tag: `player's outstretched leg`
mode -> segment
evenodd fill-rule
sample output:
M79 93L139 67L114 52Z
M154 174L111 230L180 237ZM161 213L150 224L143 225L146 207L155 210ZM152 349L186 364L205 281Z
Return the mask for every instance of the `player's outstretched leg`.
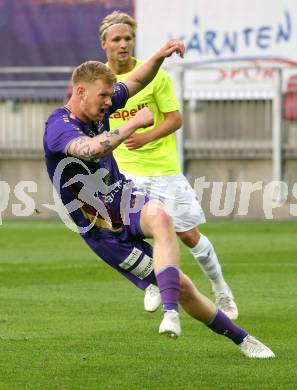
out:
M232 340L235 344L239 346L240 351L246 356L250 358L270 358L275 357L274 353L266 346L230 320L221 310L216 308L212 302L198 291L192 282L185 274L181 273L180 278L181 283L180 296L180 303L186 312L195 319L200 321L207 325L211 330Z

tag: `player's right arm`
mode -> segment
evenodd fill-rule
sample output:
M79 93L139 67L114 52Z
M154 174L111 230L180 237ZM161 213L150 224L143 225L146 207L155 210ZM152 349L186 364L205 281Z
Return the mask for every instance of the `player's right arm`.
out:
M129 93L129 98L135 95L153 80L157 73L165 58L169 56L175 52L183 58L185 49L184 45L181 41L174 39L170 39L157 51L147 60L134 70L123 82L127 86Z
M133 118L122 125L117 129L110 131L106 131L95 137L81 136L76 138L70 142L67 148L67 154L88 161L92 161L102 157L109 153L139 128L147 127L153 124L153 113L146 107L139 111L138 111L134 118Z

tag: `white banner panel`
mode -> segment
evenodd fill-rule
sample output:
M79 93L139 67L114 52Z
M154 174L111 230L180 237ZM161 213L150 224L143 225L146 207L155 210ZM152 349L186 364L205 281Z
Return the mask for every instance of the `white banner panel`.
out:
M270 98L273 93L274 76L271 67L284 67L282 87L285 92L287 88L289 76L297 74L297 0L158 0L136 0L136 15L138 26L136 51L139 58L144 59L150 55L164 42L170 37L179 38L184 42L186 49L184 60L180 60L177 56L167 59L164 66L168 69L172 66L179 63L186 68L216 68L210 72L187 72L185 87L189 94L198 90L202 93L204 83L215 83L215 88L221 88L222 93L233 98L236 91L235 96L244 96L252 98L256 86L258 98ZM236 82L242 83L237 87ZM209 85L206 92L209 93Z
M297 0L200 0L136 0L136 17L138 22L137 45L137 55L141 58L146 58L164 41L171 36L182 39L186 47L185 62L195 62L202 65L219 64L226 62L265 62L277 64L292 64L297 65Z

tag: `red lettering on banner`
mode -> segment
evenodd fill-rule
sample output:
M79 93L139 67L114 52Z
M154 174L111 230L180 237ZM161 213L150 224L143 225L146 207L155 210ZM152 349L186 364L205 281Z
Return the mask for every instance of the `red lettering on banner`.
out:
M273 76L273 70L270 68L262 68L258 66L257 67L257 62L254 62L254 67L246 68L225 68L218 69L218 76L216 80L221 81L229 79L229 80L242 79L250 80L251 81L265 79L271 79Z

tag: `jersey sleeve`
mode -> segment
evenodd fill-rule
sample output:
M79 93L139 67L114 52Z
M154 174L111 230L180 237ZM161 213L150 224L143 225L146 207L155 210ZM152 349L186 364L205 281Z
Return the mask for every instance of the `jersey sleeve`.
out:
M77 138L86 135L82 131L78 129L73 127L73 126L70 122L66 123L61 119L59 119L47 125L45 136L45 141L47 148L50 153L62 153L67 154L68 144L69 146L70 142Z
M171 112L179 110L180 106L179 102L175 94L173 83L171 78L168 73L161 69L158 73L154 81L154 96L157 104L160 111L164 113Z
M114 89L114 93L112 96L112 105L108 112L108 115L110 115L117 110L125 106L127 101L129 97L129 92L127 86L122 82L118 82L117 84L116 82Z

